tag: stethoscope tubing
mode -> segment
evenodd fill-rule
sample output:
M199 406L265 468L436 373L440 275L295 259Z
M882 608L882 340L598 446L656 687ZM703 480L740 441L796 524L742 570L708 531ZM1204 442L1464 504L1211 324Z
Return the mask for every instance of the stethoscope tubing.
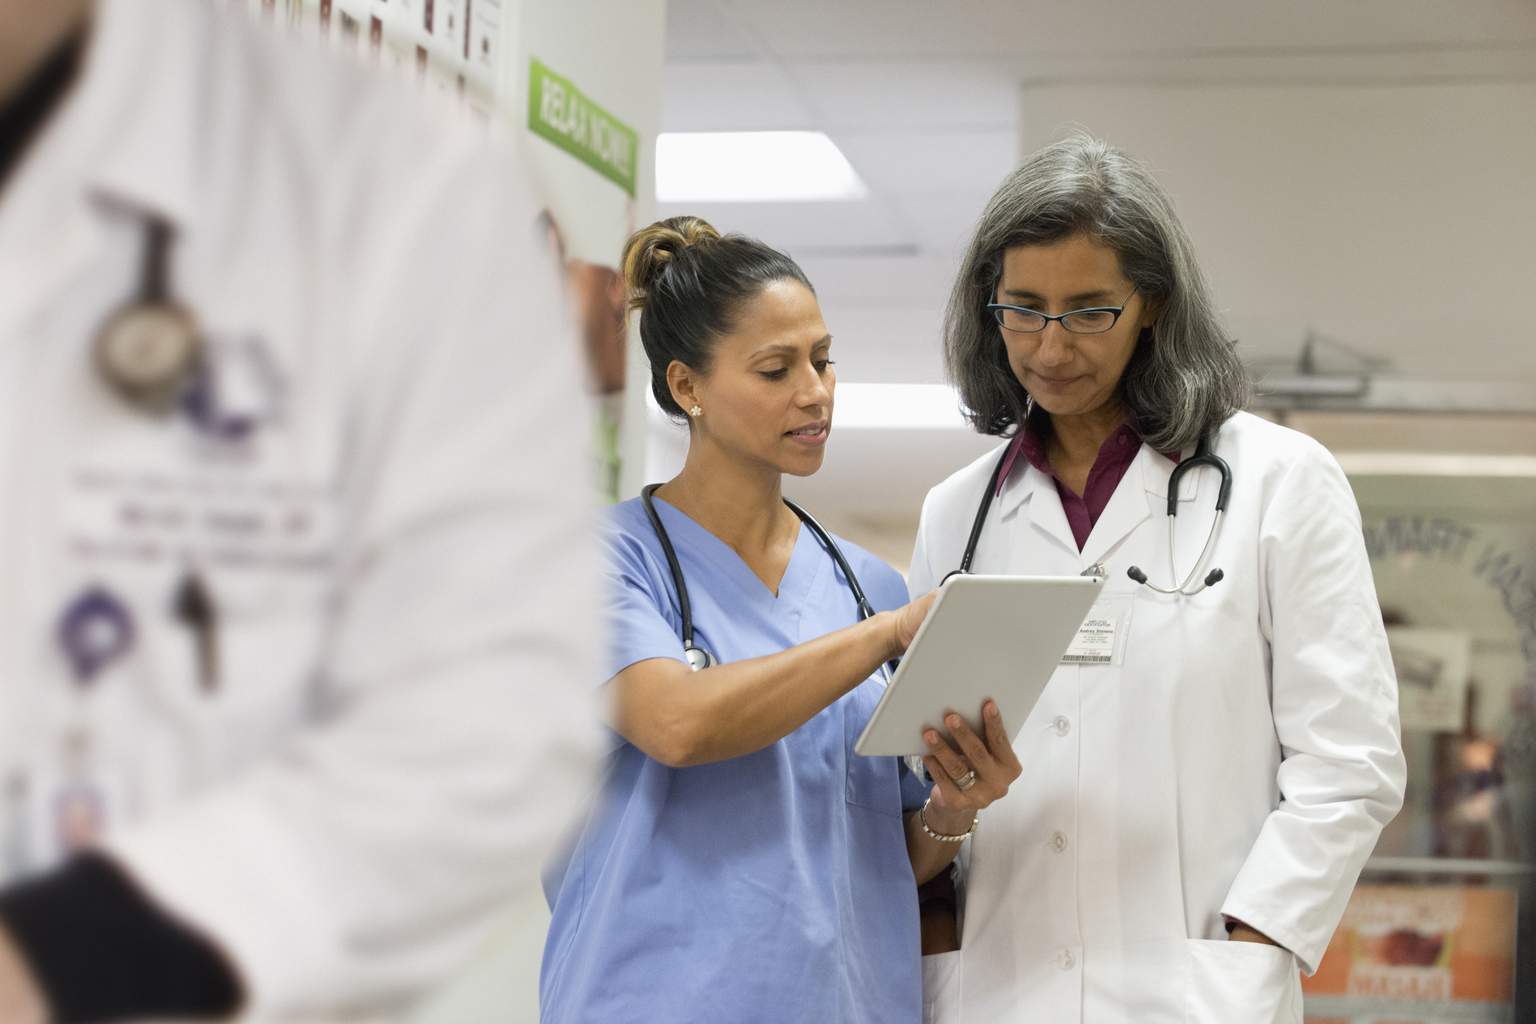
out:
M643 488L641 494L643 507L663 549L677 591L682 627L682 639L686 649L694 647L691 607L687 589L675 550L654 506L652 495L662 484L650 484Z
M708 667L716 663L714 656L695 644L690 602L686 583L680 564L669 536L654 506L653 494L662 485L658 483L645 486L641 492L642 505L662 547L678 597L682 637L686 653L697 649L706 658L706 664L698 667ZM811 530L842 572L859 611L860 622L870 618L874 613L851 566L830 533L805 509L788 498L782 498L783 503ZM881 672L887 682L891 679L888 666L882 663Z
M1215 570L1194 590L1189 589L1211 553L1230 499L1233 477L1229 464L1213 452L1210 437L1203 437L1197 446L1195 454L1175 467L1169 478L1167 506L1167 516L1172 520L1178 515L1179 486L1184 475L1194 468L1205 466L1217 469L1221 478L1212 524L1202 551L1190 573L1175 589L1159 588L1147 582L1144 576L1138 578L1136 567L1131 567L1130 578L1160 593L1194 596L1224 577L1220 570ZM1004 447L979 503L959 567L946 575L969 574L993 499L998 490L1003 467L1009 462L1012 448L1011 444ZM1174 530L1171 520L1168 529L1170 566L1177 581L1174 557Z

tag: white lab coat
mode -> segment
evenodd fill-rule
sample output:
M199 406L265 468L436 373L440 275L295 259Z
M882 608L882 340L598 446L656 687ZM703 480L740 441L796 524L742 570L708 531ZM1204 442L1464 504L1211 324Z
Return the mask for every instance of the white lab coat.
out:
M484 130L406 89L293 44L220 5L164 0L103 0L83 75L0 194L0 759L7 801L1 849L36 868L51 856L48 805L65 733L88 721L92 772L111 799L106 847L161 905L216 940L242 975L252 1018L327 1015L392 1005L443 975L498 926L508 896L526 887L594 766L600 743L592 703L595 551L589 550L581 376L531 191L511 159L491 153ZM136 291L142 236L136 210L157 213L174 225L172 291L197 314L228 387L218 394L264 418L251 438L222 441L180 414L158 420L129 409L94 374L90 351L99 324ZM90 585L108 588L133 612L137 642L79 695L55 634L62 608ZM219 610L219 689L200 689L192 632L172 615L174 588L190 565L204 573Z
M1394 677L1352 492L1336 461L1311 438L1240 413L1221 428L1216 447L1235 477L1228 512L1207 567L1222 567L1226 579L1194 597L1160 595L1127 579L1127 567L1138 564L1158 586L1171 587L1165 495L1174 463L1143 445L1079 553L1052 480L1020 456L992 508L973 567L979 573L1075 575L1102 561L1109 572L1097 610L1130 615L1121 665L1061 666L1013 741L1024 769L1008 796L984 812L964 858L962 950L925 963L932 1021L1116 1024L1300 1024L1299 968L1314 971L1379 831L1400 807L1405 778ZM957 566L998 451L956 473L928 494L912 564L911 590L923 594ZM1187 575L1206 540L1220 480L1214 469L1198 468L1183 480L1177 518L1177 565ZM1223 914L1247 922L1285 948L1227 942Z

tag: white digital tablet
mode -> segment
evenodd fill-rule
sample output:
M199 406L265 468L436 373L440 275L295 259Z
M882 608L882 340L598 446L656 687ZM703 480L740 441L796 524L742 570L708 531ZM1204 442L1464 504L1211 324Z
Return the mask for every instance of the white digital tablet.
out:
M856 753L867 756L927 754L921 735L924 726L932 726L947 739L951 738L942 721L947 709L958 713L982 736L980 708L988 697L996 701L1009 737L1014 739L1075 637L1103 587L1101 576L1052 577L980 575L953 575L942 584L936 599L856 744Z

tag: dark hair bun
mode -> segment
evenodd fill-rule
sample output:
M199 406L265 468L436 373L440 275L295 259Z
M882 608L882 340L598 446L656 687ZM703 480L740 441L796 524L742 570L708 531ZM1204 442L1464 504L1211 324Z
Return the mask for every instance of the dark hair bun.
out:
M706 376L712 369L715 343L735 329L738 313L770 282L785 280L796 281L814 294L809 281L791 258L757 240L737 234L722 236L709 223L696 216L679 216L657 222L631 236L622 252L622 270L629 294L627 311L641 311L639 334L651 368L653 394L661 408L678 420L688 419L671 393L666 371L675 360Z
M719 232L701 217L683 215L657 222L635 233L626 243L621 260L622 270L630 295L627 307L631 310L641 308L658 278L685 248L721 238Z

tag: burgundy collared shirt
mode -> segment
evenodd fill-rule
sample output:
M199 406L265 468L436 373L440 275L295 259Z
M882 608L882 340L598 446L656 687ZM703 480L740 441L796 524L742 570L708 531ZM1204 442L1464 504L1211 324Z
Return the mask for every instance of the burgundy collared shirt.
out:
M1031 465L1054 481L1068 522L1079 550L1083 548L1095 524L1138 453L1142 442L1141 435L1128 423L1124 423L1103 442L1087 478L1084 494L1080 496L1055 476L1048 457L1046 437L1026 426L1018 432L1008 450L998 480L999 493L1017 457L1021 452ZM1180 454L1176 452L1165 456L1177 464Z

